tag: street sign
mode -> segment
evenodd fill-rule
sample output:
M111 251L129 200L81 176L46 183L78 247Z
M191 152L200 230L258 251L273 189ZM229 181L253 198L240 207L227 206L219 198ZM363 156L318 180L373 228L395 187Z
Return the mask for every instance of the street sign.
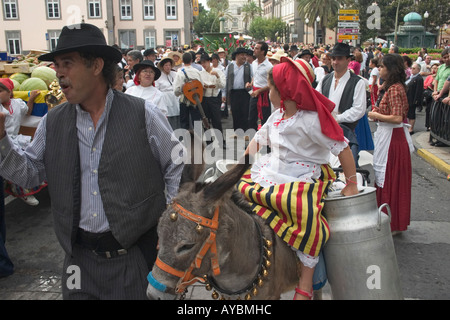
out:
M359 22L338 22L338 28L359 28L360 26Z
M339 28L338 31L339 34L359 34L360 30L359 28Z
M358 40L358 35L340 35L342 34L338 35L338 39L341 40Z
M357 15L359 14L359 10L353 10L339 9L338 12L338 14L352 14Z
M338 21L359 21L359 16L338 16Z

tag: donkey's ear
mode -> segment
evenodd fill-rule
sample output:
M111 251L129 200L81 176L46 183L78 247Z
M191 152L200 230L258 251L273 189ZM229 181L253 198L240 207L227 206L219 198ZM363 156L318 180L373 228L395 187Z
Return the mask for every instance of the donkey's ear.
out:
M225 173L212 183L206 186L203 191L204 197L207 202L214 202L218 200L229 190L235 186L250 166L250 156L246 155L234 167Z
M180 181L180 185L187 182L193 182L197 181L202 174L205 167L203 159L203 152L205 147L201 139L193 130L189 130L189 134L184 136L183 142L187 154L185 158L187 162L184 167Z

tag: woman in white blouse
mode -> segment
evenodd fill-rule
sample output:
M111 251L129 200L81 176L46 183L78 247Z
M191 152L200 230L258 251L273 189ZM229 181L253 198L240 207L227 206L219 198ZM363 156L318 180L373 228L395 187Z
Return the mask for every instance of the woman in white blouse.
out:
M156 82L156 88L162 92L168 112L167 115L169 122L171 125L173 130L180 128L180 112L179 99L175 96L173 88L173 83L177 72L172 69L175 64L174 60L168 57L161 60L158 64L158 67L161 71L161 75Z
M130 87L124 92L126 93L146 100L154 104L167 116L168 112L162 92L155 87L155 82L161 75L161 71L156 67L155 67L153 62L149 60L144 60L133 67L135 74L134 80L135 86Z

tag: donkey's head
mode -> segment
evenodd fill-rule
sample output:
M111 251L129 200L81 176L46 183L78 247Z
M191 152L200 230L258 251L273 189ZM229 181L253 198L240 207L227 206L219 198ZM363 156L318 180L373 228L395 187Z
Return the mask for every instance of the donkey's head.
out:
M215 241L218 231L217 227L226 228L228 216L220 212L230 210L231 194L232 190L249 166L249 160L247 156L242 161L211 184L196 182L202 172L196 168L192 168L190 164L185 166L185 173L191 173L183 176L184 181L180 186L179 193L161 216L158 227L159 249L157 261L149 277L150 284L148 291L149 298L175 298L175 295L183 292L185 287L198 280L202 281L205 274L210 275L219 272L218 266L225 257L217 254L220 250L220 244Z

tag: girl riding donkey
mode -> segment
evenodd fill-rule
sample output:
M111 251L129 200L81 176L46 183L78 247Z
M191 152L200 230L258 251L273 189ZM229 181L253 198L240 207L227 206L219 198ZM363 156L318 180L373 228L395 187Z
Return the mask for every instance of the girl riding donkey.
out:
M335 104L311 87L314 77L313 70L305 60L294 60L283 57L280 64L276 65L269 74L270 99L273 105L280 108L272 114L250 143L244 154L254 155L263 145L269 145L271 152L257 159L250 170L245 173L238 185L239 191L250 201L253 210L267 221L275 232L296 251L301 263L301 274L294 299L312 299L312 294L314 269L318 262L320 252L329 237L329 228L326 220L321 213L324 204L322 198L326 196L329 186L335 179L335 174L328 164L330 152L339 157L346 179L347 184L341 193L347 196L357 194L356 173L355 164L348 143L341 129L331 114Z

